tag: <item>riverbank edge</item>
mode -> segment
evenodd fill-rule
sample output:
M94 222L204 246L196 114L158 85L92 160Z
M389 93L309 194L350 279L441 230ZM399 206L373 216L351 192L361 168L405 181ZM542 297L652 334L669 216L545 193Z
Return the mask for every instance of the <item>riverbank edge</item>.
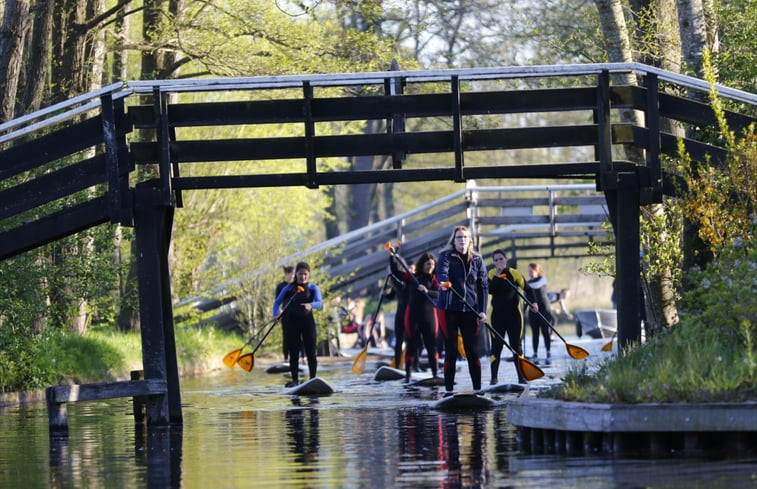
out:
M586 403L545 398L516 398L506 404L507 421L518 429L519 448L526 453L564 453L573 455L602 454L626 455L633 454L657 455L672 454L696 455L716 451L728 451L732 453L754 453L757 449L757 401L737 403L660 403L616 404Z

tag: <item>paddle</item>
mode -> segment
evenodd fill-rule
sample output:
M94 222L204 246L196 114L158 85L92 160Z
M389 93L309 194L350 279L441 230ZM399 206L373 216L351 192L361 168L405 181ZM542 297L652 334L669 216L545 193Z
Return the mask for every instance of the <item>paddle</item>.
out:
M610 341L604 345L601 349L601 351L608 352L612 350L612 348L613 342L617 334L617 329L613 334Z
M407 274L411 277L416 287L421 286L414 274L410 271L409 267L403 257L402 257L397 253L397 249L400 245L400 241L397 241L397 247L392 247L390 242L385 243L385 250L393 256L402 267ZM458 353L462 358L466 358L465 350L464 349L461 335L458 335ZM437 304L426 294L423 295L428 299L435 308Z
M238 349L231 351L223 358L223 362L228 368L232 368L235 364L239 363L241 367L249 372L254 364L254 357L252 356L257 350L265 339L270 333L275 325L292 302L296 295L306 290L302 286L298 285L296 291L282 309L281 313L267 322L260 331L252 336ZM241 356L242 351L247 345L252 343L259 335L261 331L265 328L269 322L271 325L252 353L247 355Z
M545 323L564 343L567 351L570 356L575 359L582 359L589 356L589 352L581 347L569 344L551 323L540 311L535 311ZM516 285L509 280L505 274L502 274L498 276L507 282L529 306L533 307L533 302L529 301Z
M544 372L535 364L525 358L522 354L518 354L509 344L501 334L497 331L487 322L483 321L484 324L489 330L493 334L508 348L515 357L518 363L519 370L523 376L527 381L535 380L544 376ZM463 301L465 305L473 311L476 310L459 292L452 287L451 282L442 282L440 285L444 288L452 291L457 297Z
M372 333L374 328L378 322L376 319L378 316L383 301L384 291L387 286L390 275L388 273L382 287L380 290L380 295L376 310L372 318L373 318L371 328L365 340L365 345L356 357L353 363L352 372L357 375L361 374L364 370L367 357L367 351L370 343L369 338Z

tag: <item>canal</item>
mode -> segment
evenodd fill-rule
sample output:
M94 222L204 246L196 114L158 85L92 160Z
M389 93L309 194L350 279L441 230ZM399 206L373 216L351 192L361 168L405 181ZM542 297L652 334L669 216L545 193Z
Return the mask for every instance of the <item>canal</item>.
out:
M282 394L285 375L268 373L259 365L250 374L238 369L218 371L202 377L182 379L183 428L148 431L134 426L130 399L68 404L69 435L49 438L44 402L0 408L0 488L296 488L725 488L757 488L757 457L726 456L714 459L657 458L621 459L603 456L525 455L518 452L515 428L507 422L504 404L518 393L492 393L496 408L479 412L452 413L436 411L431 404L441 397L443 388L410 386L400 381L378 382L372 379L377 363L370 359L364 374L357 376L350 371L351 361L327 359L319 366L319 374L337 389L333 395L321 397L293 397ZM557 381L569 361L566 354L554 353L553 363L544 367L546 378L532 383L532 390ZM459 390L470 389L467 366L460 362L457 377ZM579 343L601 359L602 339ZM514 380L513 364L502 362L505 383ZM484 385L488 384L488 368L484 368Z

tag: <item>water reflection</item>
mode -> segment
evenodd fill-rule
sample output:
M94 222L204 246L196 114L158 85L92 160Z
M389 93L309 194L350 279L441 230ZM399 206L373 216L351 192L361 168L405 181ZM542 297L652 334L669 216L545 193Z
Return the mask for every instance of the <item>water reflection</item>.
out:
M292 404L299 407L295 409L286 410L287 434L289 438L289 446L291 451L295 456L294 461L303 465L295 470L299 472L312 472L318 470L318 451L320 443L318 410L313 407L310 408L302 406L302 400L298 397L292 398ZM318 402L311 400L311 405Z
M144 425L138 424L134 426L133 467L104 464L106 471L104 479L113 485L119 478L123 482L131 479L130 475L135 475L137 480L142 480L144 486L150 488L181 488L181 472L183 440L183 430L181 426L164 427L147 429ZM89 481L103 477L102 468L93 463L93 455L100 448L92 443L75 439L72 448L68 433L50 433L49 438L49 486L55 488L90 486ZM105 442L110 444L113 439ZM125 476L120 477L119 472Z
M399 383L372 383L369 376L359 377L334 371L329 381L337 385L337 394L323 398L293 397L281 394L281 378L255 373L246 377L220 375L183 381L184 423L183 428L149 430L134 424L130 400L72 403L69 407L70 428L68 436L49 437L44 403L0 410L0 488L69 488L92 487L123 488L301 488L336 489L347 488L448 489L463 487L536 488L551 487L598 488L753 488L757 475L757 459L754 455L728 460L704 460L616 459L609 457L571 457L563 455L525 455L517 452L515 428L508 424L504 407L473 414L440 413L431 408L439 393L428 389L412 389Z
M487 413L478 413L471 415L461 415L426 412L415 409L399 410L398 417L399 447L401 462L398 468L398 481L409 487L414 487L412 482L438 480L438 487L446 489L463 487L482 488L487 486L487 436L486 423Z

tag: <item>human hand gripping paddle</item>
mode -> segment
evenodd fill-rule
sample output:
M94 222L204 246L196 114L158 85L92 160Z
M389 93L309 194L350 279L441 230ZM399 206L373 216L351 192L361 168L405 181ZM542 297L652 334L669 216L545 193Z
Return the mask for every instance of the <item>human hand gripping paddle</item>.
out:
M305 290L302 286L298 285L296 291L283 307L280 313L266 324L270 324L269 328L254 348L252 352L241 356L242 351L247 345L251 344L259 334L259 332L249 338L245 344L240 348L228 353L224 358L223 363L229 368L233 368L234 364L239 364L240 367L247 371L251 371L254 365L254 355L267 337L271 332L289 306L297 295ZM267 326L265 324L261 331Z
M569 344L551 323L541 312L535 311L545 323L564 343L569 356L575 359L582 359L589 356L589 352L586 350L578 346ZM533 308L534 303L528 300L518 287L509 280L505 274L501 274L499 277L507 282L526 303Z
M369 338L373 334L373 330L378 322L376 319L380 311L384 296L384 291L387 286L390 275L388 273L380 291L380 295L376 310L375 310L372 321L371 328L367 335L363 349L359 353L354 360L352 368L352 372L357 375L361 374L364 370L367 357L367 352L370 342Z
M387 242L385 245L385 249L401 266L406 273L410 276L416 287L421 286L414 274L410 270L404 258L397 253L397 249L401 245L398 240L396 247L392 247L391 243ZM463 345L462 336L458 333L458 342L457 344L458 352L462 358L466 358L466 356ZM433 299L424 293L424 297L431 302L432 306L436 307L436 304Z
M519 370L527 381L535 380L544 376L544 372L535 364L527 359L522 354L518 354L509 344L501 334L497 331L486 321L482 321L492 334L493 334L509 349L516 359L518 363ZM447 290L451 290L467 307L473 311L477 309L471 305L457 290L453 288L451 282L447 281L440 284L441 287Z

